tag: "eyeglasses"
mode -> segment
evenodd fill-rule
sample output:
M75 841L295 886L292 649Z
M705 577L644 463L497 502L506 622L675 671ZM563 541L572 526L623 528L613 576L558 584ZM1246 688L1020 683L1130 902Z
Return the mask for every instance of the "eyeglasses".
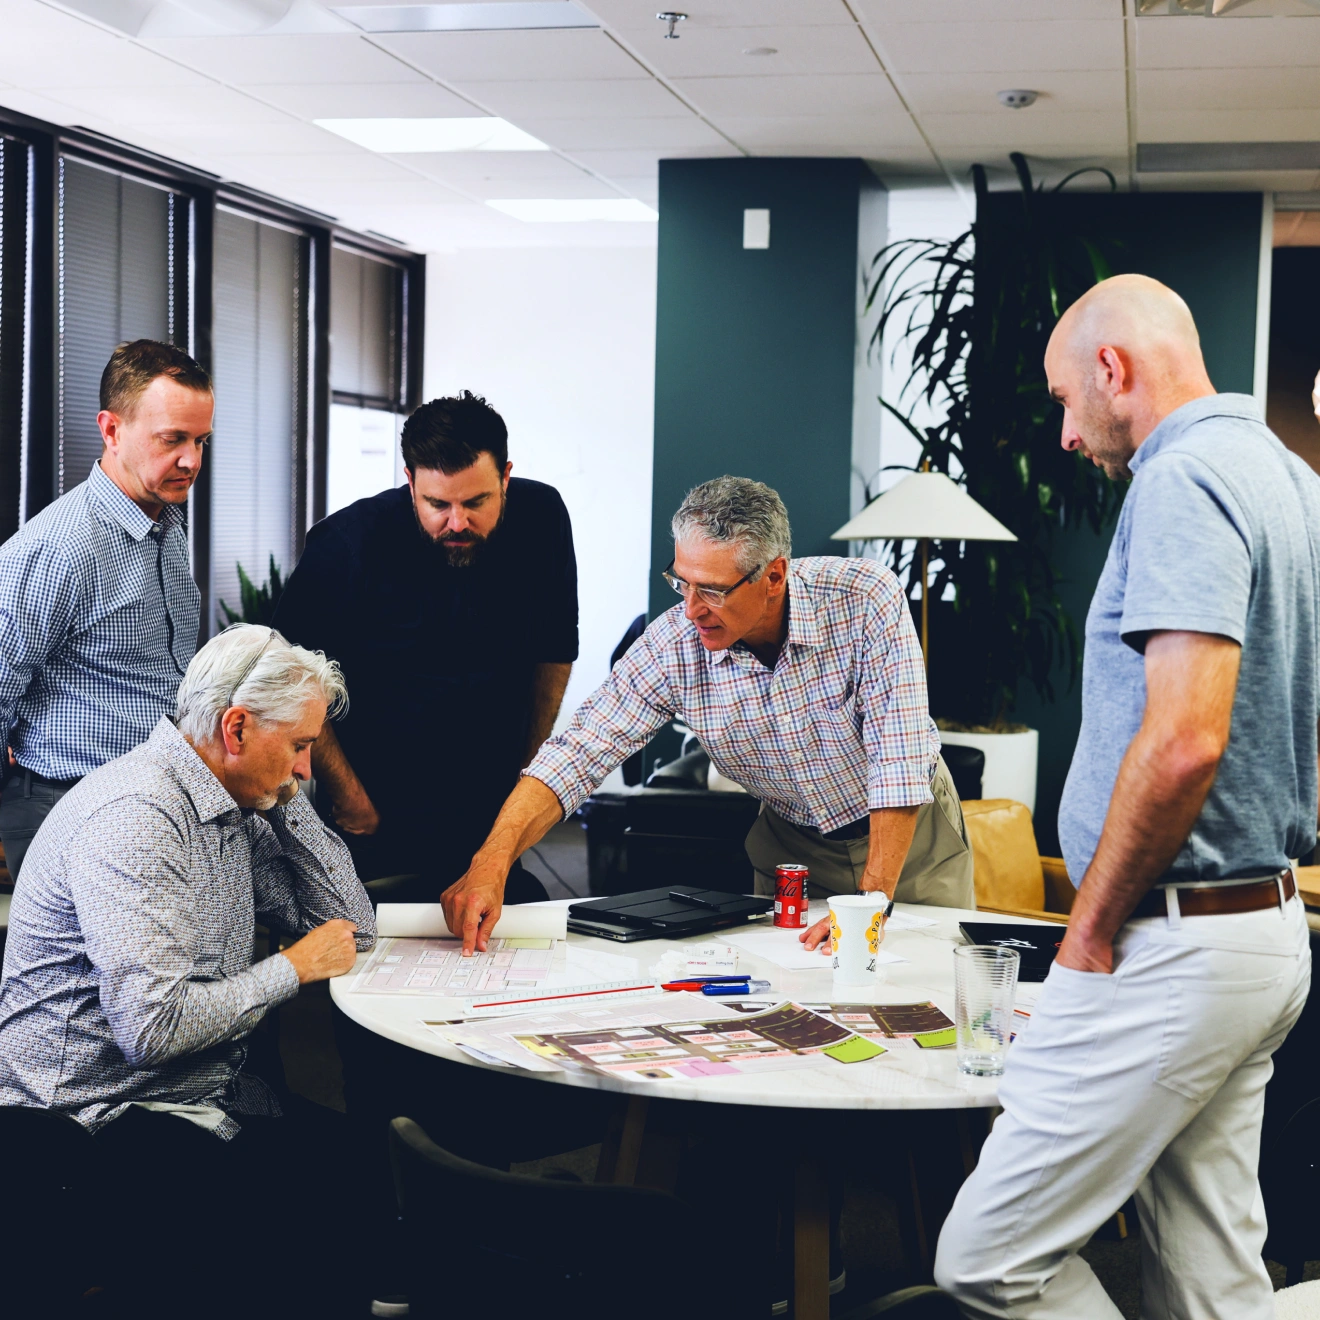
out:
M254 670L257 664L276 636L275 630L271 627L267 640L245 668L237 681L232 687L226 703L226 709L232 707L236 693Z
M671 564L663 571L662 575L673 590L685 599L693 592L705 603L716 608L723 607L727 599L737 588L751 580L761 571L761 567L755 568L731 586L723 589L704 586L694 586L671 572L675 562L671 560Z

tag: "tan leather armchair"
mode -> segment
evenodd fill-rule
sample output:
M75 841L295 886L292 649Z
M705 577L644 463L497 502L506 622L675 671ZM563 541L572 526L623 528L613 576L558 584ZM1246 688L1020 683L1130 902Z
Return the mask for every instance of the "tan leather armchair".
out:
M1040 856L1029 810L1024 804L1008 799L964 800L961 804L974 856L974 882L978 908L1067 923L1075 892L1062 858Z

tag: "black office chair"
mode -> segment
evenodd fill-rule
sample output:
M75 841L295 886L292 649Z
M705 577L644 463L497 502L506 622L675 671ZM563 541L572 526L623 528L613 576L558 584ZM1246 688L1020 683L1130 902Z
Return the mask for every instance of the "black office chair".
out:
M414 1121L399 1117L391 1123L390 1143L406 1247L410 1314L417 1320L481 1314L484 1320L525 1320L529 1312L580 1320L733 1320L762 1315L745 1286L746 1264L729 1251L720 1223L731 1211L727 1205L707 1217L669 1193L633 1187L572 1182L505 1173L460 1159L435 1145Z
M1320 1118L1320 1097L1300 1106L1270 1140L1261 1163L1261 1183L1269 1227L1265 1256L1279 1261L1286 1269L1285 1287L1302 1282L1307 1261L1320 1258L1320 1140L1315 1131Z
M104 1282L107 1264L99 1251L105 1235L99 1218L112 1211L97 1196L97 1153L93 1137L73 1119L48 1109L0 1107L0 1166L3 1170L7 1212L4 1224L4 1260L0 1267L0 1315L57 1317L86 1314L83 1296Z

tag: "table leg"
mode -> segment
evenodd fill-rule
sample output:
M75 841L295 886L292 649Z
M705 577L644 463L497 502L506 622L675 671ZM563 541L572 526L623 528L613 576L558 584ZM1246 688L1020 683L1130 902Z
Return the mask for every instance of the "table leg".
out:
M635 1184L645 1131L648 1102L646 1098L633 1096L629 1098L620 1122L612 1124L603 1142L595 1182L629 1185Z
M823 1158L805 1152L797 1159L794 1181L794 1320L829 1320L829 1202L827 1173Z

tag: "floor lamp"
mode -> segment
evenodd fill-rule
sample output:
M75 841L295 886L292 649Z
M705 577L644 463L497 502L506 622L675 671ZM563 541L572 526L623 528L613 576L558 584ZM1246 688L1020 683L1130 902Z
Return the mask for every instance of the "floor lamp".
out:
M907 477L881 495L832 535L832 539L850 541L891 540L917 540L920 545L922 595L921 648L929 669L928 645L929 541L1017 541L1017 537L943 473L922 470Z

